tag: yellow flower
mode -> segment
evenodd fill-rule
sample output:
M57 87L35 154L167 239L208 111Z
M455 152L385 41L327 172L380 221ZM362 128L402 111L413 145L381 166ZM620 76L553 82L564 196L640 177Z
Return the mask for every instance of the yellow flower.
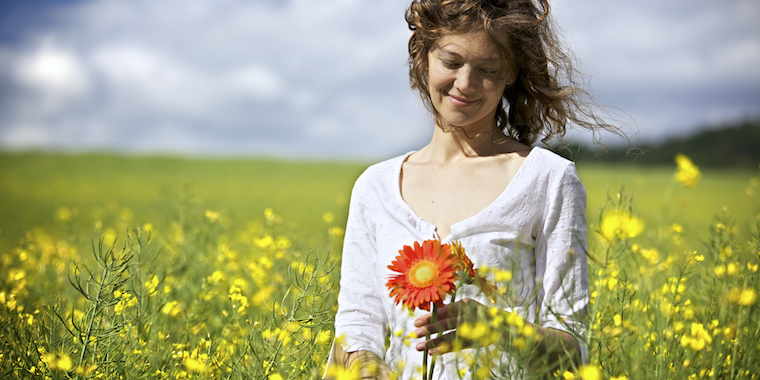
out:
M529 325L525 325L522 329L520 333L526 337L529 337L533 335L535 333L535 329L531 326Z
M57 365L57 362L56 357L54 353L46 353L42 355L41 360L44 363L48 365L51 369L55 369Z
M516 327L521 328L524 326L524 320L518 315L514 313L509 313L509 314L506 319L508 324Z
M605 215L601 224L601 234L606 240L611 241L616 238L626 239L627 238L632 238L642 233L644 229L644 222L640 219L624 211L617 211Z
M191 357L185 358L184 363L186 369L192 372L202 373L206 371L206 365L204 362L197 359L191 358L193 357Z
M706 347L706 345L712 343L712 339L710 334L705 330L704 326L700 323L692 323L691 326L690 335L684 334L681 339L681 345L684 347L688 347L695 351L700 351Z
M66 354L61 354L57 362L57 368L62 370L67 371L71 370L72 366L72 361L70 357Z
M701 177L701 174L698 167L685 155L680 153L676 155L675 160L677 164L677 171L675 175L676 180L688 188L694 188Z
M159 281L156 275L155 276L154 274L150 280L145 282L145 286L147 291L149 295L153 295L156 293L156 289L159 283Z
M270 246L274 243L274 239L270 236L268 235L262 238L254 238L254 243L260 247L261 248L266 248Z
M360 366L356 365L352 366L351 369L346 369L339 365L332 365L327 368L327 377L338 380L357 380L362 379L359 372Z
M280 249L286 249L290 247L291 247L292 243L286 236L278 236L276 239L274 244Z
M584 365L579 369L578 373L579 377L585 380L601 380L602 376L600 370L596 366L592 365Z
M215 223L220 217L221 216L219 212L212 211L210 210L206 210L205 215L207 218L211 223Z
M503 270L495 269L494 272L494 281L497 282L508 282L512 280L512 275L511 271L507 270Z
M124 301L120 301L114 306L114 310L117 315L121 315L125 309L126 308L125 305Z
M485 326L477 326L477 328L468 322L464 322L460 327L458 331L459 336L465 339L476 340L480 338L484 335L486 331Z
M344 234L344 229L339 227L333 227L328 230L328 234L332 236L340 236Z
M730 302L738 304L744 306L748 306L754 304L757 299L757 294L755 290L751 288L745 289L735 288L730 289L728 296Z
M646 259L648 260L650 264L654 265L658 263L660 259L659 254L656 248L648 249L642 248L637 252L639 253Z
M316 341L320 343L321 344L325 344L329 342L331 337L331 332L328 330L324 330L319 332L316 337Z
M62 207L58 209L56 214L56 218L61 221L67 221L71 219L72 213L68 208Z
M172 301L167 303L162 307L161 312L164 314L173 316L173 317L178 315L182 310L179 305L179 301Z

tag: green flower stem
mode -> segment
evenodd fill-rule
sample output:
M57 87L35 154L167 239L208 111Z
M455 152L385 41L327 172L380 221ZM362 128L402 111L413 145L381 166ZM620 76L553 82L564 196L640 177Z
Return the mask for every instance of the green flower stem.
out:
M428 374L427 370L428 366L428 352L427 343L426 343L426 347L424 351L423 360L423 366L422 370L423 374L423 380L427 380L428 378ZM425 338L426 342L427 342L428 339L429 341L430 335L428 331Z
M438 308L436 304L434 304L433 307L432 319L432 323L437 323L437 314ZM434 369L436 360L434 355L431 362L431 367L429 373L429 378L432 379ZM456 294L458 287L457 285L452 293L450 305L455 302ZM435 338L442 336L443 332L439 332ZM425 355L425 359L427 356L427 349Z
M434 302L433 307L431 323L432 324L433 324L437 322L437 318L438 306ZM433 373L435 366L436 358L437 357L433 356L431 362L428 379L432 379ZM425 359L427 359L428 354L426 348L425 355ZM436 337L440 337L442 334L442 332L439 332Z

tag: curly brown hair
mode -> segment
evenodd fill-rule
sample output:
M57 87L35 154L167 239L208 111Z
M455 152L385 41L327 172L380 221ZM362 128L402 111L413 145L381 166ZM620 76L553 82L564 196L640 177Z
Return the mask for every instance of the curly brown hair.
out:
M464 33L475 30L484 30L499 49L506 61L503 70L517 72L516 81L506 87L495 116L497 126L508 136L530 146L540 139L546 141L554 137L563 137L569 122L596 132L599 128L620 134L617 128L603 121L594 111L593 103L587 93L576 84L577 75L571 58L563 49L553 30L549 17L549 0L414 0L406 11L406 20L412 33L408 44L409 56L409 71L411 87L419 92L428 109L435 115L436 121L441 125L440 116L432 105L428 84L428 54L443 35L454 33Z

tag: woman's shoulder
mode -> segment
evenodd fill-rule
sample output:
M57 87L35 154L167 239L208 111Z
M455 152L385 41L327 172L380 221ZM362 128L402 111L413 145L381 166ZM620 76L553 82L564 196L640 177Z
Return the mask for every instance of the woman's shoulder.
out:
M529 186L535 186L534 190L549 193L560 191L561 192L569 189L580 194L585 193L585 189L579 177L574 163L556 153L541 147L533 147L528 159L524 162L523 167L525 171L523 179L525 179Z
M408 156L415 152L411 151L395 157L387 159L383 161L373 164L367 168L363 174L368 174L370 175L387 173L399 169Z
M355 182L354 189L371 188L377 189L380 188L388 188L394 184L398 184L399 177L401 166L406 158L413 152L409 152L402 155L391 158L374 164L365 169Z
M530 155L536 155L537 161L546 166L561 167L574 166L573 162L550 150L539 146L534 146L531 151Z
M548 149L536 146L532 148L528 158L524 164L528 166L529 171L538 176L559 177L567 175L572 175L577 176L574 162L571 161Z

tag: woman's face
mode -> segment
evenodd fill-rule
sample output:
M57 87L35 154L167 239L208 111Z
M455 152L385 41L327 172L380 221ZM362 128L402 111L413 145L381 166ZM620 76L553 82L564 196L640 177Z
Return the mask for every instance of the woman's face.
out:
M503 59L500 51L483 29L470 32L457 34L449 34L442 36L428 54L428 86L432 103L444 123L454 126L465 127L472 126L478 128L495 126L495 112L506 85L515 81L514 70L503 71Z

